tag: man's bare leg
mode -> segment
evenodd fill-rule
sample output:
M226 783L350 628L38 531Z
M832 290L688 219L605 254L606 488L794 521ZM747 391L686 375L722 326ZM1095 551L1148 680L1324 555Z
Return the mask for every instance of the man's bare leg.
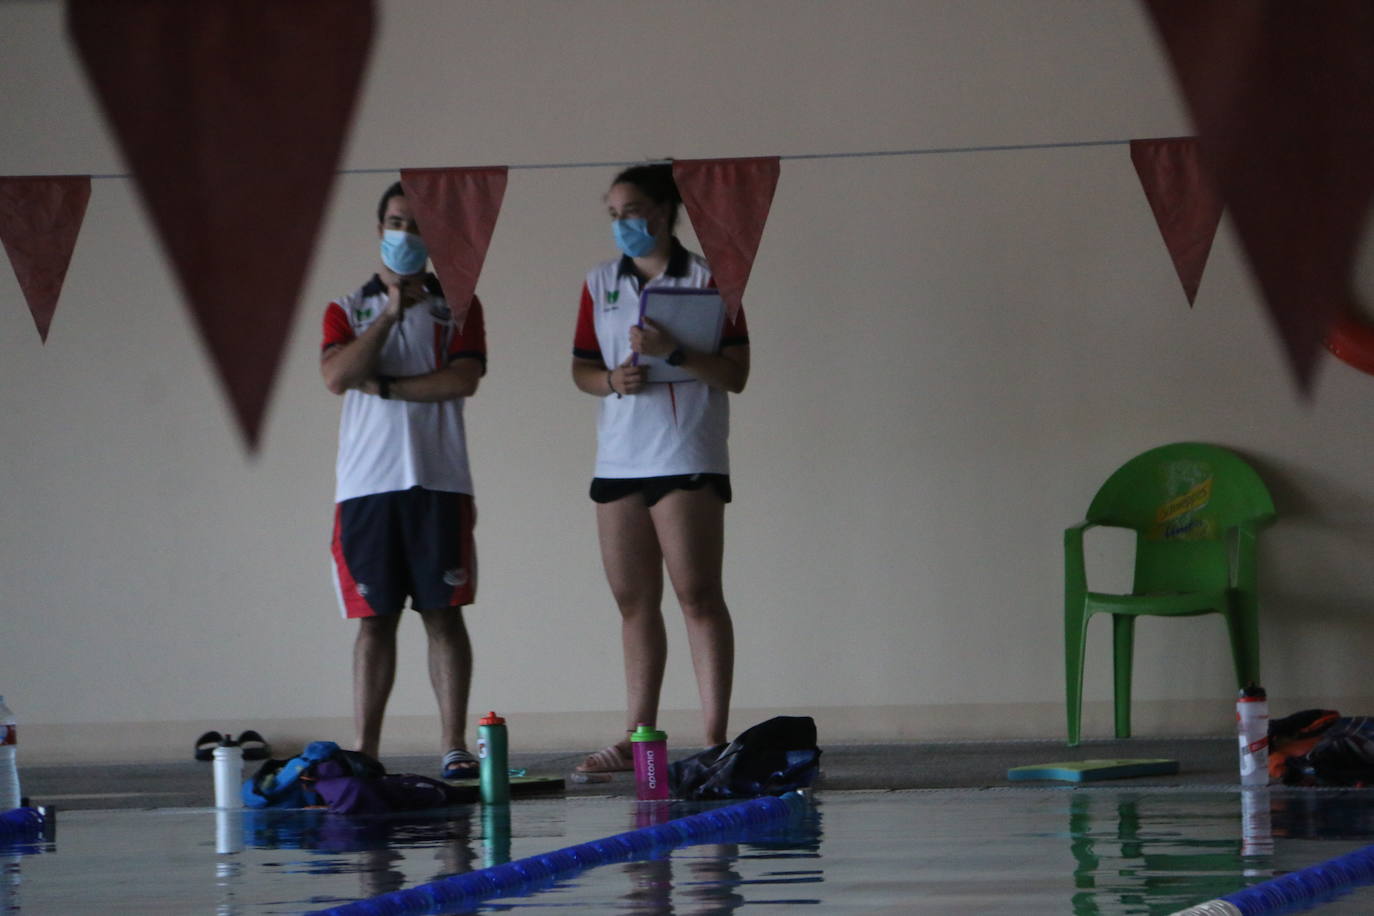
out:
M466 749L465 728L473 662L472 647L461 608L442 608L420 611L428 636L428 662L430 679L439 707L443 745L440 752L456 749Z
M391 615L361 618L354 648L353 670L356 746L358 750L375 758L379 755L380 736L385 709L394 681L396 666L396 632L401 616L399 612Z

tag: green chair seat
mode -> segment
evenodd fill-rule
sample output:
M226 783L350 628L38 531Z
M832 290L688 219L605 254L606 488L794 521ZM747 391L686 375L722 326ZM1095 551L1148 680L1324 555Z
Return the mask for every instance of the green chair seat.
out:
M1207 613L1225 613L1225 608L1229 606L1228 589L1188 592L1157 592L1141 595L1132 594L1126 595L1088 592L1084 598L1088 613L1104 612L1118 614L1172 616L1194 616Z
M1199 443L1179 443L1158 447L1133 458L1111 476L1094 497L1084 522L1065 530L1065 619L1068 744L1080 742L1083 669L1088 621L1097 613L1110 614L1113 627L1115 733L1118 738L1130 737L1130 702L1135 618L1144 615L1174 617L1218 613L1226 620L1238 687L1260 682L1256 542L1258 529L1274 518L1274 507L1266 487L1251 467L1227 449ZM1124 528L1135 532L1134 580L1131 593L1122 595L1088 591L1084 553L1084 532L1096 526Z

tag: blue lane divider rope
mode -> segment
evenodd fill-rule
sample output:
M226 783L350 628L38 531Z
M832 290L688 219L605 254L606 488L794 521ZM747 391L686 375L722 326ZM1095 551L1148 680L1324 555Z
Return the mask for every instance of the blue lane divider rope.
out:
M490 898L526 894L593 867L639 859L677 847L720 841L749 829L787 820L802 805L801 795L794 792L782 797L764 797L704 812L472 872L441 879L429 883L316 912L313 916L403 916L431 912L450 912Z
M1374 846L1369 846L1336 858L1284 875L1178 912L1173 916L1259 916L1287 912L1335 897L1357 886L1374 883Z

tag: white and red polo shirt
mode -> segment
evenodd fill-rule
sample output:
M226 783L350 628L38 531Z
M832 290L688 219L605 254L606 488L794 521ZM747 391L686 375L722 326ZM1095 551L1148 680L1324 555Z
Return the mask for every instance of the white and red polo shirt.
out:
M472 494L473 490L467 452L463 413L465 399L424 403L382 398L351 389L344 394L336 466L336 503L361 496L421 487L431 490ZM485 373L486 351L483 309L474 295L463 326L457 327L436 277L426 276L428 299L408 307L390 331L378 357L377 373L400 377L429 373L463 357L481 360ZM376 275L357 291L329 304L324 315L322 349L349 343L366 330L387 305L387 289Z
M598 447L594 477L631 478L704 473L728 474L729 405L727 392L694 380L686 382L648 384L639 394L618 398L613 394L601 400L598 417ZM572 350L576 357L601 361L609 370L621 365L630 354L628 330L638 322L641 287L631 259L624 257L601 263L587 273ZM648 282L648 287L712 288L715 282L704 258L685 249L675 240L665 274ZM743 309L722 329L721 349L750 343Z

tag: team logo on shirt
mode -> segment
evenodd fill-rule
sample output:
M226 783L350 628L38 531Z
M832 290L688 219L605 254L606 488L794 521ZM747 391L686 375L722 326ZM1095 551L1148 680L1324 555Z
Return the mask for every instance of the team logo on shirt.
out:
M357 583L355 587L357 595L361 598L366 598L369 592L367 585L363 583Z
M443 577L443 581L448 585L452 587L462 587L467 583L468 579L467 571L462 567L451 569L446 571Z
M606 291L606 298L605 305L603 310L609 311L618 308L617 303L619 292L618 288Z
M360 323L369 319L373 316L373 309L370 307L356 307L352 310L354 322Z

